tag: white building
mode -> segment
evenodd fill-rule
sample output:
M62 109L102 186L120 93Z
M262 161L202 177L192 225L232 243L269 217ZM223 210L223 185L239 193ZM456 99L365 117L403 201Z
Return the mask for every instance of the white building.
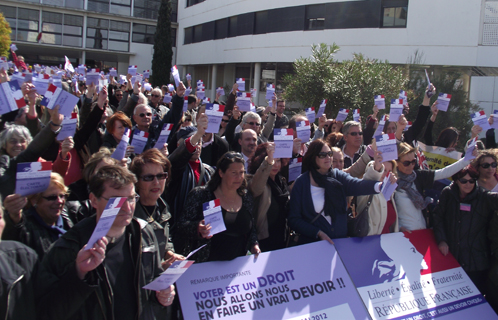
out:
M73 64L85 64L105 69L112 67L117 68L119 73L125 74L129 65L138 65L139 71L151 69L154 37L160 0L0 0L0 11L4 14L12 29L11 40L18 48L17 54L24 56L26 62L30 64L36 63L50 65L64 64L64 56L68 57ZM171 0L172 12L172 44L176 47L176 39L177 25L176 21L178 0ZM173 48L174 56L177 48ZM42 38L38 41L39 34Z
M494 77L498 72L498 1L476 0L419 0L415 1L401 0L332 1L318 0L243 0L239 1L227 0L179 1L178 17L177 65L184 68L181 74L192 73L194 79L203 79L209 96L214 97L214 87L232 85L236 77L250 78L250 87L258 87L262 91L266 82L280 84L282 74L292 71L292 63L296 58L309 56L311 44L336 42L341 49L335 58L339 60L351 59L353 53L363 53L366 57L389 61L394 64L405 64L417 50L423 54L423 63L436 73L445 68L457 68L464 73L464 84L474 92L474 83L486 84L486 95L471 95L473 102L487 101L481 105L488 110L498 98L498 83ZM259 103L264 103L264 95L260 92Z

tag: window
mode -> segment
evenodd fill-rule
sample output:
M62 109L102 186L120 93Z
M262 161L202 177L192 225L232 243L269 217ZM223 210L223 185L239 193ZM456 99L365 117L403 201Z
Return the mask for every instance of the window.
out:
M194 27L194 36L193 41L194 43L198 42L201 42L202 40L203 25L198 25Z
M407 7L392 7L388 8L383 8L383 22L382 26L385 27L406 27L407 17Z
M87 18L87 42L86 44L88 48L101 49L115 51L129 51L129 42L130 34L129 36L130 23L111 20L92 18Z
M88 0L88 11L93 11L101 13L109 13L109 0Z
M83 17L81 16L70 15L64 14L63 35L63 45L67 46L82 47L83 22Z
M193 6L193 5L206 1L204 0L186 0L187 2L187 7Z
M37 10L18 8L17 31L17 40L32 42L36 42L36 39L38 35L39 29L39 11Z
M237 16L233 16L229 18L229 22L228 35L230 37L236 37L237 35Z
M193 27L189 27L184 29L184 44L189 44L193 42Z
M144 43L153 44L154 42L154 37L156 30L156 26L133 23L133 30L132 41L138 43Z
M62 44L62 24L63 14L54 12L42 11L42 30L43 34L42 35L41 42L49 44L60 45Z
M405 28L407 24L407 20L408 0L382 0L382 19L381 26L389 28L389 27L394 28Z
M325 27L325 21L326 9L325 4L321 4L317 5L312 5L306 6L306 11L305 30L323 30Z
M134 3L134 16L137 17L149 19L157 20L158 13L160 6L160 0L135 0Z
M171 22L177 22L178 4L178 0L170 0L171 10Z
M255 23L254 34L262 34L267 33L267 25L268 15L268 11L259 11L261 12L256 12L255 17Z
M228 21L230 21L226 18L222 19L215 21L215 39L222 39L227 37L228 35Z

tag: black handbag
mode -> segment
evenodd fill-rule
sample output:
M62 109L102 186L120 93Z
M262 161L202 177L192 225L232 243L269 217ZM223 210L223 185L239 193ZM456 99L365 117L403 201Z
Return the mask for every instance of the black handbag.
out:
M369 229L369 215L368 211L372 201L374 194L373 194L368 197L367 203L364 209L359 213L355 215L350 213L349 217L348 226L349 233L351 237L364 237L368 235ZM355 201L356 203L356 196Z

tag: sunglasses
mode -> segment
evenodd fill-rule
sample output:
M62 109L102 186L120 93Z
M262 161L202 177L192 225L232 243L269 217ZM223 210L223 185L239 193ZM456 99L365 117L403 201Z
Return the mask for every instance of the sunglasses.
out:
M156 178L159 180L163 180L167 178L168 177L168 173L166 172L155 175L144 175L140 176L140 179L145 182L150 182L154 180Z
M485 169L489 168L491 166L492 168L496 168L497 166L497 162L492 162L494 163L483 163L479 165L481 167Z
M59 199L63 201L65 201L67 198L67 194L59 194L57 195L43 196L41 197L44 199L48 201L55 201Z
M356 135L362 136L363 134L363 132L350 132L349 135L354 136L358 136Z
M157 98L162 96L158 95L151 94L151 97L156 97Z
M415 158L414 160L410 161L406 161L400 162L404 165L403 166L407 167L411 165L415 165L417 162Z
M477 179L467 179L469 180L465 179L462 178L457 180L462 184L466 184L468 183L475 184L476 180Z
M183 121L188 122L193 120L191 118L187 118Z
M141 113L138 115L142 118L146 116L149 117L153 116L152 115L152 113L148 112L149 113Z
M256 126L254 125L259 126L262 124L255 122L246 122L246 124L248 124L252 126Z
M116 97L122 97L124 95L120 94L117 94Z
M222 119L221 121L225 123L228 123L230 121L228 120Z
M244 160L242 159L244 159L242 155L240 153L236 152L227 152L226 154L225 152L224 158L228 159L232 159L236 158Z
M327 152L322 152L318 153L318 158L323 159L327 157L333 157L333 152L331 151Z

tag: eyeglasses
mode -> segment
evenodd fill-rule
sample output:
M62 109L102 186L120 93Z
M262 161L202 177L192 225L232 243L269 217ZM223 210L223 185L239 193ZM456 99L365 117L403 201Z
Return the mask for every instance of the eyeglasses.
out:
M193 120L191 118L187 118L183 121L188 122Z
M417 162L415 158L414 160L410 161L406 161L400 162L404 165L403 166L407 167L411 165L415 165Z
M241 153L235 152L228 152L224 154L224 158L228 159L232 159L236 158L244 160L242 159L244 159Z
M130 204L133 204L139 201L140 196L137 194L134 195L127 198L127 202ZM102 196L98 198L100 198L105 199L103 200L109 201L110 199L111 198L107 198Z
M352 136L358 136L356 135L362 136L363 134L363 132L350 132L349 134Z
M492 162L494 163L485 163L479 164L479 166L485 169L489 168L491 166L492 168L496 168L497 166L497 162Z
M116 97L122 97L124 95L120 94L117 94Z
M44 199L48 201L55 201L59 199L62 201L65 201L67 198L67 194L59 194L57 195L43 196L41 197Z
M465 179L462 178L457 180L462 184L466 184L468 183L475 184L476 180L477 179L467 179L469 180Z
M256 126L254 125L259 126L262 124L255 122L246 122L246 124L248 124L252 126Z
M162 96L158 95L151 94L151 97L155 97L158 98Z
M221 121L225 123L228 123L230 121L228 120L222 119Z
M318 158L323 159L327 157L333 157L333 152L331 151L327 152L322 152L318 153Z
M142 118L146 116L149 117L153 116L152 115L152 113L148 112L149 113L141 113L138 115Z
M154 180L154 178L157 178L159 180L163 180L167 178L168 177L168 173L166 172L155 175L146 175L140 176L140 179L145 182L150 182Z

